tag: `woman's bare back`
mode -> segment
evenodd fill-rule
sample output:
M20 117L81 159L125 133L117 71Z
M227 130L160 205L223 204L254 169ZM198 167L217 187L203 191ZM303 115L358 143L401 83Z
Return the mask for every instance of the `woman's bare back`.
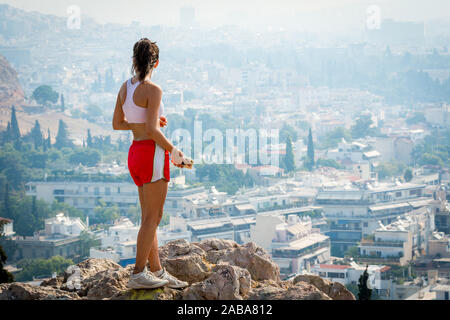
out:
M151 95L155 88L157 88L160 90L159 86L149 81L145 81L138 85L135 91L133 96L133 100L136 106L143 108L147 108L148 104L149 96ZM146 131L146 123L129 123L129 127L133 133L133 137L135 141L149 140L151 139L149 135ZM120 92L120 98L123 105L127 96L127 87L125 82L122 86ZM138 81L135 77L131 81L133 85Z

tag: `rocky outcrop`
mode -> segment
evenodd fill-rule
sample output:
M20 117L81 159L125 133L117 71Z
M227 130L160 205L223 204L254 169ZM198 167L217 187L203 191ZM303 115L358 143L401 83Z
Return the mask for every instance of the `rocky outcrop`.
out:
M297 275L293 280L294 284L303 282L312 285L329 296L332 300L356 300L353 294L345 288L345 286L340 283L336 282L332 282L323 278L312 275Z
M173 241L160 248L161 263L171 274L190 283L190 286L182 290L163 288L152 290L127 290L126 285L133 266L125 268L111 261L103 259L89 259L69 268L62 274L52 279L42 282L40 287L19 283L0 285L0 300L22 299L27 300L41 300L48 299L55 300L70 299L93 300L255 300L355 300L354 296L343 286L311 275L300 275L289 281L280 281L278 267L264 250L253 243L249 243L241 246L230 240L209 239L199 242L189 243L183 240Z
M77 300L81 298L75 293L69 292L62 290L56 289L49 287L41 287L20 283L14 283L10 284L4 284L0 285L0 300Z
M10 107L13 105L21 105L24 100L24 93L19 82L16 71L12 68L8 61L4 57L0 55L0 107Z

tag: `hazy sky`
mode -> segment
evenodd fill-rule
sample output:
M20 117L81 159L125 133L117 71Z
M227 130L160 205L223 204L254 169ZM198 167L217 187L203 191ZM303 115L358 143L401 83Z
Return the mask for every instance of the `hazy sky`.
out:
M330 19L349 26L357 20L363 21L367 6L375 4L381 8L384 17L394 18L398 20L407 20L450 19L450 0L444 0L163 0L159 1L151 0L135 0L131 1L119 0L0 0L0 3L7 3L19 8L29 11L34 10L45 13L49 13L61 16L66 16L67 6L76 4L80 7L83 14L90 16L100 22L115 22L128 24L132 21L139 21L146 25L162 24L175 25L179 23L179 9L184 6L191 6L195 8L198 22L204 25L216 26L230 22L234 24L251 25L280 25L299 22L303 19L305 23L320 25L333 23ZM340 15L340 19L336 18Z

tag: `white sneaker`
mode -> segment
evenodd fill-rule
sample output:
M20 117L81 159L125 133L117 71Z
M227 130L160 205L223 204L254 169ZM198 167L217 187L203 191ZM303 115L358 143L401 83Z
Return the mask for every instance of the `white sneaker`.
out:
M180 280L168 273L165 268L162 268L163 272L160 276L156 276L160 279L162 279L168 281L167 287L175 289L179 289L187 287L189 285L187 282L183 281Z
M169 281L164 279L161 279L157 277L150 272L147 271L147 267L145 267L143 271L140 273L135 274L131 273L130 279L127 285L127 288L132 289L153 289L157 288L162 287L169 283Z

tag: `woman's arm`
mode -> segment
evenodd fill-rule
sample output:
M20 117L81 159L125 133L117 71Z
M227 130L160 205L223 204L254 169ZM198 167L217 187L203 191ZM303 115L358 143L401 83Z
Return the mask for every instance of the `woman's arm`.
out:
M159 109L162 97L162 90L158 87L153 85L149 87L149 98L147 102L147 116L145 128L146 132L152 140L153 140L160 146L164 149L172 153L173 145L165 136L160 129Z
M131 130L129 126L127 121L125 120L125 116L122 108L126 95L126 83L124 83L121 88L118 94L116 105L114 113L112 125L114 130Z

